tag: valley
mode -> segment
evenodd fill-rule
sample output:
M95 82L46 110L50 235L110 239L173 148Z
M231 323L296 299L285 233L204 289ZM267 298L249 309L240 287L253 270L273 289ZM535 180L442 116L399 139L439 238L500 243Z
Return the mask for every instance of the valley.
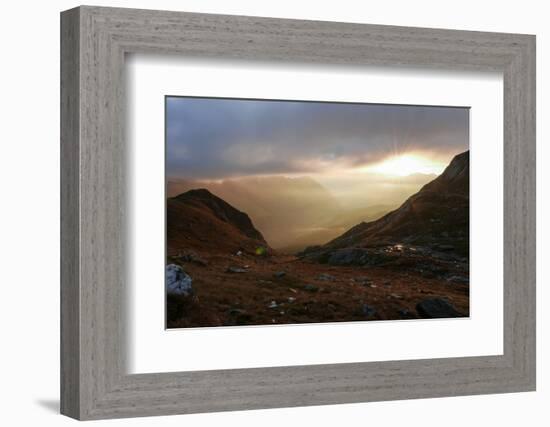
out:
M260 211L258 199L238 189L231 194L242 192L238 210L233 204L213 193L216 188L187 188L188 183L170 184L167 205L167 266L176 274L167 281L167 328L380 320L401 320L421 318L468 317L469 310L469 153L465 152L454 157L442 174L424 185L396 208L376 206L377 212L355 212L337 222L337 203L325 204L327 210L317 213L316 203L310 203L313 209L291 223L298 228L304 226L302 219L315 222L315 229L304 228L315 237L308 240L315 245L305 247L306 238L300 244L274 249L272 245L272 232L266 232L254 222L242 206L249 206L253 212ZM310 198L299 206L305 206L314 200L330 197L313 183L304 181L299 183L312 188ZM287 208L286 216L278 219L280 228L301 212ZM190 285L181 292L183 279Z

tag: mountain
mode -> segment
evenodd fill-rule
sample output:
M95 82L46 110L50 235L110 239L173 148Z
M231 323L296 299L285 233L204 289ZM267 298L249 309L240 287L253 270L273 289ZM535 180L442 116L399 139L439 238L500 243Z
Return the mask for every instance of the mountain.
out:
M325 253L344 248L359 248L403 244L422 246L435 250L441 250L447 252L453 252L463 257L467 257L469 250L469 150L460 154L456 155L441 175L421 188L417 193L410 197L398 208L392 211L375 221L363 222L353 227L343 234L323 246L309 249L304 253Z
M169 256L183 249L193 249L235 252L239 250L248 250L253 251L259 246L268 247L263 235L254 226L251 220L246 213L242 212L205 189L194 189L167 200L167 228L168 250Z
M338 202L327 189L310 177L263 176L265 177L249 177L206 182L176 179L169 179L167 185L168 196L173 196L195 188L204 188L250 216L273 248L280 248L295 245L302 235L307 234L318 227L323 227L333 219L338 217L342 210ZM341 234L341 229L329 235L329 239Z

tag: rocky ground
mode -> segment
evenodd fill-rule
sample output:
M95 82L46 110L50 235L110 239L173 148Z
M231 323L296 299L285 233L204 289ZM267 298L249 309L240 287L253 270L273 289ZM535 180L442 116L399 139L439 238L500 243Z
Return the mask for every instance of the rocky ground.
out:
M192 280L192 292L178 295L169 294L167 301L167 324L168 328L216 326L381 320L469 316L469 291L467 265L460 259L441 251L400 245L357 250L346 258L344 253L337 254L324 263L289 255L259 255L251 251L240 251L225 255L211 255L194 252L179 253L169 257L167 265L180 266L185 278Z

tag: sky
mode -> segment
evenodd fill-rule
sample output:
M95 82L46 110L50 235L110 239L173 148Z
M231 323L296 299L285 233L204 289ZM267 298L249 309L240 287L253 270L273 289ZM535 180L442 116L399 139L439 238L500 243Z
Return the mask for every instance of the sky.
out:
M469 108L448 107L285 101L174 97L166 97L166 166L168 180L181 179L196 182L197 186L208 188L208 182L233 182L261 178L267 193L271 183L265 179L283 176L289 178L309 177L322 185L344 209L354 209L377 205L398 205L442 172L455 155L467 150L469 145Z
M455 155L468 149L469 139L469 108L285 101L250 100L207 98L166 97L166 164L168 177L198 180L219 180L257 176L281 175L288 176L312 176L334 191L367 178L390 182L419 174L439 174Z

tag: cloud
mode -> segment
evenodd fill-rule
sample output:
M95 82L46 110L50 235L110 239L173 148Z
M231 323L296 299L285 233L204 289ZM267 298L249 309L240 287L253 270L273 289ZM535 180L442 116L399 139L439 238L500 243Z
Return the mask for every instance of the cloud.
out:
M171 97L166 100L167 172L168 176L198 179L219 179L238 176L281 174L320 173L337 168L356 168L368 165L394 154L415 151L445 157L468 149L469 113L467 108L334 103Z

